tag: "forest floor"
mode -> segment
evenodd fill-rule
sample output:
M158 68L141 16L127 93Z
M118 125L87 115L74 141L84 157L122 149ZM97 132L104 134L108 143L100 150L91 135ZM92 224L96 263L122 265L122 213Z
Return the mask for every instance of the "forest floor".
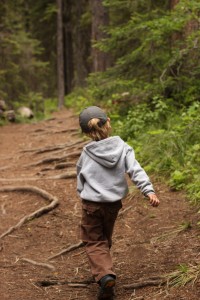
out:
M10 124L0 128L0 275L0 300L71 300L80 299L95 300L98 286L91 279L90 271L86 256L83 248L79 246L70 252L66 251L71 245L79 245L78 227L81 216L81 206L76 191L75 165L81 150L85 142L79 132L77 118L69 109L53 114L51 119L29 124ZM194 265L199 262L200 245L199 240L199 231L197 225L197 208L190 205L183 193L171 191L168 186L158 180L151 178L161 202L158 208L151 207L140 193L134 188L132 192L123 202L123 208L117 220L113 238L112 256L117 275L116 300L200 300L200 282L196 281L194 285L188 284L183 287L171 287L166 283L165 276L177 270L177 266L181 264ZM58 199L60 205L55 205ZM28 216L33 213L32 217Z

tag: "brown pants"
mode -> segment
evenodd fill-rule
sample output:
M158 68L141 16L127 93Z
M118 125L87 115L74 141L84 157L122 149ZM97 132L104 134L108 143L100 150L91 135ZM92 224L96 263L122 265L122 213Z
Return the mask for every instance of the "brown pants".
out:
M112 245L112 235L115 223L119 210L122 206L121 201L117 201L113 203L98 203L86 200L82 200L82 210L81 233L81 240L85 243L85 247L92 273L94 277L96 282L97 282L104 276L108 274L116 275L113 270L112 257L111 259L110 249Z

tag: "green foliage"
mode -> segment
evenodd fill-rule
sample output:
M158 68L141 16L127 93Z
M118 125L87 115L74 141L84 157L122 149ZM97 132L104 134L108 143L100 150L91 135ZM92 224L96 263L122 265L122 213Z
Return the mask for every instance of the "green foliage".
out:
M153 109L146 104L141 104L136 106L129 111L127 118L122 121L121 120L115 123L116 126L115 133L119 134L131 144L134 148L138 158L145 167L147 171L155 172L162 175L170 178L169 183L172 188L178 190L183 188L187 190L191 200L195 202L200 201L200 155L200 106L199 102L195 102L190 106L181 110L172 110L172 106L165 102L163 104L163 100L157 99L157 103L154 103Z
M79 112L84 108L91 105L98 105L95 100L92 96L89 90L78 88L80 89L73 90L75 91L65 97L65 106L68 107L72 107L78 112Z
M0 14L1 25L0 46L0 54L2 58L0 65L0 97L6 100L10 108L15 107L19 103L29 106L31 105L31 99L30 94L46 94L48 89L49 62L48 62L42 58L44 51L43 45L41 43L33 34L32 20L32 16L30 16L30 6L29 1L18 0L14 1L9 0L1 3L0 6L1 13ZM39 23L37 18L35 25ZM45 12L41 11L42 15Z
M4 126L6 123L6 121L1 118L0 119L0 126Z
M200 62L199 43L198 17L200 8L199 1L196 0L192 1L180 0L178 4L170 11L168 1L160 1L150 2L146 0L140 1L113 1L107 0L103 2L110 10L110 15L111 21L110 25L106 30L108 34L107 38L99 42L96 46L103 51L111 54L114 60L112 67L102 74L94 74L90 79L91 86L97 81L100 88L96 93L100 98L107 97L110 93L119 92L123 92L123 81L125 91L132 92L133 88L138 90L139 94L145 94L144 99L151 99L156 95L164 96L164 98L172 98L176 101L176 105L188 104L199 100L200 90L199 83L200 71L199 66Z
M58 110L57 99L55 98L46 98L44 101L44 112L45 116L49 116L52 113Z

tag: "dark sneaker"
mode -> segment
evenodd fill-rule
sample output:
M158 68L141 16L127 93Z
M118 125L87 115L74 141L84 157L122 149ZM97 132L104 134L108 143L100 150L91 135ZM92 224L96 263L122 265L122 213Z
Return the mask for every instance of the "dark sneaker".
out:
M114 296L114 292L115 280L114 276L110 275L106 275L101 279L99 283L100 287L99 289L98 300L108 299L106 300L112 300Z

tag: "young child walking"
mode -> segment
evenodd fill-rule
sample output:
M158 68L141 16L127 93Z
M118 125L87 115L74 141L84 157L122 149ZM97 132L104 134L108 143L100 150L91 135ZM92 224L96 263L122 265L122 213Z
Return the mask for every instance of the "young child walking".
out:
M131 179L144 195L148 197L151 205L155 207L159 205L159 200L155 194L154 189L146 173L135 158L133 149L118 136L110 136L111 130L110 119L102 109L96 106L90 106L82 111L79 117L79 123L83 132L93 140L85 146L77 163L77 190L82 200L81 238L84 243L92 274L95 280L99 285L98 299L113 299L116 276L113 267L110 251L112 244L112 235L116 219L119 211L122 206L121 200L128 194L128 187L125 175L126 172Z

